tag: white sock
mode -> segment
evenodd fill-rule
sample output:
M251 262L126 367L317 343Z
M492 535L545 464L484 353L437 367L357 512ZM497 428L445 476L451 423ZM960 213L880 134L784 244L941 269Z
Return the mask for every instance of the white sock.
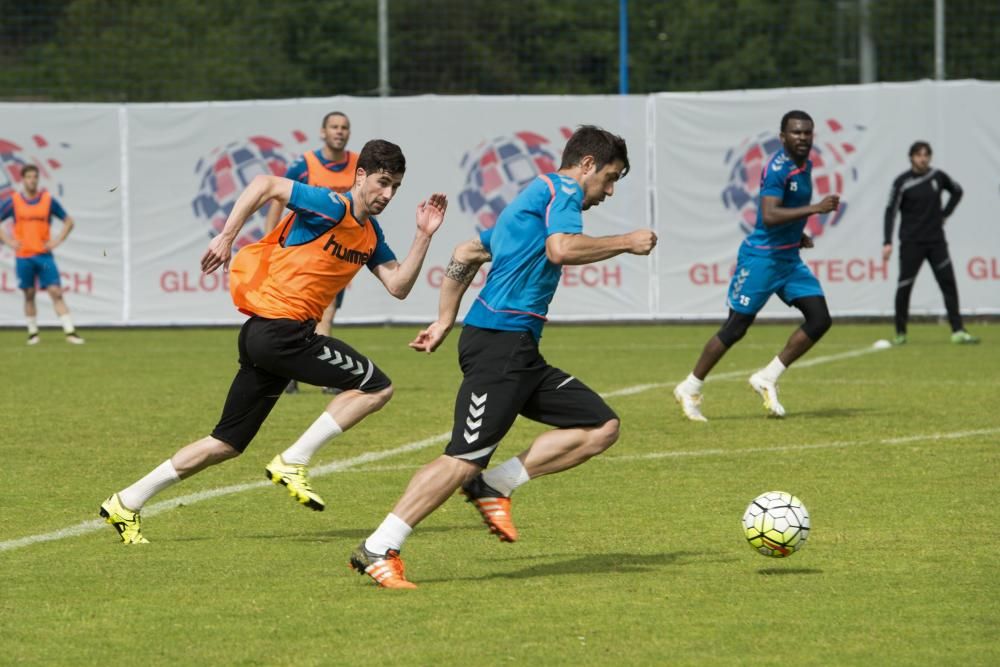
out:
M28 335L31 336L37 335L39 333L39 329L36 316L27 318L27 323Z
M59 316L60 321L63 329L66 334L70 334L74 332L74 326L70 315L69 313Z
M365 548L372 553L385 554L388 550L393 549L397 551L401 550L403 544L414 529L394 514L390 513L372 535L365 540Z
M786 369L786 367L777 356L759 373L764 377L764 378L772 382L776 382L781 375Z
M119 499L126 508L136 511L140 510L146 502L158 493L180 481L179 477L170 459L169 459L132 485L118 493Z
M307 465L318 450L332 438L342 433L342 429L330 414L324 411L293 445L284 451L281 456L285 463L297 465Z
M689 393L701 393L704 384L704 380L699 379L691 373L687 377L682 384L684 384Z
M530 478L528 473L523 464L518 457L514 457L496 467L482 473L483 480L491 487L502 493L505 497L509 497L515 489L527 482Z

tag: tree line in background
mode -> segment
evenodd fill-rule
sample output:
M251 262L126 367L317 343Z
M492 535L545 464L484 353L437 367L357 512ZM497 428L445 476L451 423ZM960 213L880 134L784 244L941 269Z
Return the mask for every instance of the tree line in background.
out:
M378 12L376 0L40 0L0 0L0 98L10 100L133 102L249 99L377 94L379 84ZM391 94L613 94L619 90L618 0L389 0L389 57ZM780 8L767 0L629 0L629 91L637 93L858 83L859 0L798 0ZM870 28L876 49L878 81L929 79L934 73L934 0L870 0ZM993 0L948 0L946 18L947 78L1000 79L1000 60L991 53L1000 40L1000 3Z

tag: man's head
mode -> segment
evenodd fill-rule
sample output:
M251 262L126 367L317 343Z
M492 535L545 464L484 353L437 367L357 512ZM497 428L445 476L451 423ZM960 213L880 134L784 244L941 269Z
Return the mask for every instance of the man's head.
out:
M353 190L356 201L362 205L364 210L373 215L380 214L392 199L401 184L406 167L405 158L399 146L384 140L372 140L366 143L359 154L357 172Z
M336 110L325 115L322 122L320 137L328 149L336 153L344 151L349 140L350 136L350 119L342 112Z
M786 152L795 162L801 162L807 159L812 148L814 124L810 114L800 110L793 110L788 112L782 117L779 137Z
M22 182L25 190L29 195L33 195L37 191L39 182L39 171L37 166L28 164L21 169Z
M909 156L913 171L919 174L925 173L929 170L932 157L932 150L930 144L925 141L916 141L911 146L909 150Z
M630 167L625 139L593 125L585 125L579 127L570 138L564 148L560 170L577 169L579 182L584 191L583 208L585 210L614 194L614 184L628 172Z

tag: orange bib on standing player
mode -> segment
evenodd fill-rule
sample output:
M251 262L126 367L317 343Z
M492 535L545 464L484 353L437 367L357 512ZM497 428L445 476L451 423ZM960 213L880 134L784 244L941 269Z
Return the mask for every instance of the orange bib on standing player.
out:
M373 223L361 224L351 214L351 200L337 194L346 208L344 219L309 243L286 247L282 246L297 214L291 213L264 238L239 250L230 266L230 291L235 305L242 313L274 319L285 318L299 321L320 320L324 310L374 254L377 238Z
M43 191L39 197L37 202L33 204L28 202L21 193L13 193L11 197L13 203L14 221L13 236L21 244L16 253L16 257L29 257L50 252L46 246L50 236L50 218L52 197L48 191Z
M335 171L324 166L316 156L314 152L311 151L303 154L307 165L308 185L326 187L340 193L344 193L350 190L354 184L357 168L358 154L348 151L346 165L341 171Z

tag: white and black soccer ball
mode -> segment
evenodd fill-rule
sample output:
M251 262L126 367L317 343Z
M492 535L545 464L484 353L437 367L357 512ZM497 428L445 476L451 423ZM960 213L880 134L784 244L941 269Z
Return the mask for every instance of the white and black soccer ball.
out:
M743 516L742 523L746 538L753 549L766 556L778 558L786 557L801 549L806 543L810 530L810 519L807 509L798 498L786 492L772 491L760 495L751 502Z

